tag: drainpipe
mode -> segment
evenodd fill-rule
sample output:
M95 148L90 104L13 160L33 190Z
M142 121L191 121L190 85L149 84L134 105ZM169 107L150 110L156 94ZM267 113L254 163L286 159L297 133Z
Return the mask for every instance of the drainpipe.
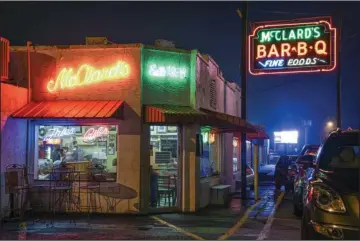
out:
M26 102L30 103L31 101L31 55L30 48L32 43L29 41L27 41L27 56L28 82L28 93L27 97L28 101ZM30 165L29 164L29 142L30 122L28 119L26 122L27 126L26 142L26 157L25 162L26 160L26 166Z

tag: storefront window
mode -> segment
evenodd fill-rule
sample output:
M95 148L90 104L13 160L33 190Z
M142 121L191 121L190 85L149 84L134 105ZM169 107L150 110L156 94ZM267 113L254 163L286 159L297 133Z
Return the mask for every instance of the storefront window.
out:
M233 171L234 173L239 171L239 159L238 161L239 153L239 139L237 138L233 138Z
M179 149L178 126L150 126L150 165L151 169L150 182L150 206L154 208L172 207L176 207L178 200L177 196L178 194L178 177L179 155Z
M35 128L35 136L36 144L34 172L35 174L35 179L42 180L49 180L52 169L62 162L71 163L78 171L86 173L87 169L90 164L101 164L104 168L104 181L116 181L117 149L117 126L113 125L79 126L61 126L37 125Z
M200 158L200 166L201 170L200 175L202 177L206 177L218 174L218 164L217 159L218 161L217 149L218 151L217 145L217 141L216 134L214 133L209 132L207 129L203 129L201 133L202 137L202 152Z

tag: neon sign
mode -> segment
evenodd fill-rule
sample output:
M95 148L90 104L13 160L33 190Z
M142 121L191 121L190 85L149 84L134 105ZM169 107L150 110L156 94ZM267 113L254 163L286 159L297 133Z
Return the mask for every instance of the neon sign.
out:
M90 65L86 64L81 65L76 72L71 68L63 68L57 76L56 80L50 79L47 85L47 90L50 92L54 92L60 89L70 89L76 87L98 83L106 81L123 79L129 76L130 70L130 65L123 61L119 61L111 66L98 69Z
M166 78L164 77L180 79L186 79L187 69L183 67L178 67L170 65L166 66L165 65L149 64L148 69L149 69L148 74L151 76L155 77L159 77Z
M248 61L249 72L254 75L276 74L295 73L331 71L335 69L336 65L336 29L332 27L328 21L322 20L317 21L311 21L296 23L290 23L268 24L261 25L255 28L251 35L249 35Z
M104 127L100 127L97 129L93 128L89 128L85 133L83 137L83 140L86 142L90 142L95 140L96 138L104 136L109 134L109 132L108 128Z
M52 128L54 129L49 129L49 131L44 138L45 141L49 141L48 140L57 138L61 137L74 135L76 131L75 128L69 128L71 129L63 128L64 129Z

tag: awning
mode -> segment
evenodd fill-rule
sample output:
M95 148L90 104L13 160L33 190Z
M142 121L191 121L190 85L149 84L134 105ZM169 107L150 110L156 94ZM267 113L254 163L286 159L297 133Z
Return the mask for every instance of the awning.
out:
M164 105L152 105L150 106L145 106L145 122L149 123L160 124L166 123L171 124L175 124L196 123L207 120L207 116L206 113L199 111L188 106Z
M197 110L188 106L162 105L152 105L150 106L145 106L145 122L149 123L158 124L179 124L196 123L205 126L211 126L221 132L232 132L236 131L247 132L255 132L255 128L249 123L245 121L238 117L212 111L204 109Z
M43 101L41 102L33 102L26 105L12 114L11 117L16 118L21 118L42 119L47 118L51 119L82 118L89 118L93 119L100 118L112 118L123 119L123 101Z
M255 128L257 129L257 132L255 133L247 133L247 138L248 140L259 139L269 139L269 137L265 131L265 130L259 128Z

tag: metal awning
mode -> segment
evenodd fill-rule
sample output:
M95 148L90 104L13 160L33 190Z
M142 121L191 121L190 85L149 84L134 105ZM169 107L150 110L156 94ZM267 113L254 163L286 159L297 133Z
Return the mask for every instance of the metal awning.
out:
M145 107L145 122L149 123L160 124L165 124L163 123L172 124L198 123L202 121L206 121L208 117L207 117L206 113L197 110L188 106L164 105L149 105Z
M205 126L211 126L221 132L256 132L255 127L248 122L238 117L212 111L205 109L200 108L200 110L197 110L188 106L162 105L150 105L145 107L145 122L149 123L160 124L179 124L196 123Z
M12 114L11 117L15 118L42 119L46 118L50 119L83 118L89 118L93 119L102 118L110 118L123 119L123 101L44 101L40 102L33 102L26 105Z

